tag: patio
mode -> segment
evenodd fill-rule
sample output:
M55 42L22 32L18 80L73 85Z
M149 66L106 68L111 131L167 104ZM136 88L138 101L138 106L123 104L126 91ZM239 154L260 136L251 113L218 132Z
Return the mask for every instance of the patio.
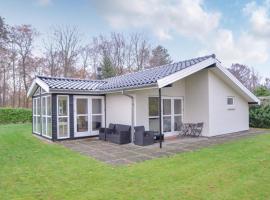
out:
M132 144L132 143L124 145L119 145L111 143L98 140L98 138L93 138L73 140L67 140L59 142L58 143L70 149L104 162L108 164L115 165L123 165L132 164L143 161L165 156L171 156L175 154L184 152L193 151L205 147L213 145L220 144L230 141L236 140L242 138L253 136L259 134L263 134L267 132L266 130L255 129L251 129L248 131L240 132L207 138L205 137L178 137L167 139L163 143L163 148L160 150L158 142L153 145L143 147Z

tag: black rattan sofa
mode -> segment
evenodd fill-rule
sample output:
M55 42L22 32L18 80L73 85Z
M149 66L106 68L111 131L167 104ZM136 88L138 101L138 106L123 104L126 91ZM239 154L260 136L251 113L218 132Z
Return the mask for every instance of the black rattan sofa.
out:
M100 128L99 131L99 139L102 140L106 141L107 139L107 135L112 134L115 130L115 124L110 123L108 128Z
M101 128L99 134L100 134L99 137L101 140L106 140L113 143L120 144L126 144L131 142L131 127L127 125L117 124L111 124L110 123L109 128Z

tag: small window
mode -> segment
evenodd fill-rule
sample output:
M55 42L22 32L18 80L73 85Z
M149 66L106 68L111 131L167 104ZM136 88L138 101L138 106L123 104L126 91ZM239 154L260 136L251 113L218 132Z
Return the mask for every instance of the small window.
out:
M234 97L227 97L227 105L231 106L234 105Z

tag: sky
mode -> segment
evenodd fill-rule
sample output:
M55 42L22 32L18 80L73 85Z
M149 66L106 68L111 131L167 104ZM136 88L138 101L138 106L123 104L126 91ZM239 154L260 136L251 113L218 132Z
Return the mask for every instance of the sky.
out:
M160 44L167 48L173 60L178 61L204 55L215 53L217 57L225 67L229 67L233 63L239 63L254 67L263 77L270 77L270 0L260 0L256 1L248 0L150 0L69 0L0 0L0 16L4 17L7 23L11 25L30 24L37 29L40 34L38 41L39 45L54 26L66 26L64 25L76 26L81 34L82 41L90 40L91 37L101 34L108 34L113 31L123 33L139 32L144 33L151 42L155 45Z

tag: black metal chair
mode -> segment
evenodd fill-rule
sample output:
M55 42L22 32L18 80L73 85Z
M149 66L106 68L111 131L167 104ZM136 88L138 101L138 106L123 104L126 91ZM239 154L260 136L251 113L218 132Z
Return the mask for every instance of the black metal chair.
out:
M195 125L191 130L191 135L195 137L197 137L201 136L201 135L203 128L203 123L202 122L200 123L196 123Z
M184 136L188 136L190 133L190 124L188 123L182 123L181 126L180 135Z
M145 131L145 130L144 126L136 126L138 127L134 127L135 131L134 136L135 136L134 140L134 144L141 146L143 146L150 145L154 143L154 136L155 132L153 131Z
M99 131L99 139L102 140L106 141L107 140L107 136L110 134L112 134L115 130L115 124L110 123L108 128L100 128Z
M114 131L112 133L105 135L107 136L107 140L113 143L120 144L127 144L131 142L131 127L127 125L117 124L116 123Z

